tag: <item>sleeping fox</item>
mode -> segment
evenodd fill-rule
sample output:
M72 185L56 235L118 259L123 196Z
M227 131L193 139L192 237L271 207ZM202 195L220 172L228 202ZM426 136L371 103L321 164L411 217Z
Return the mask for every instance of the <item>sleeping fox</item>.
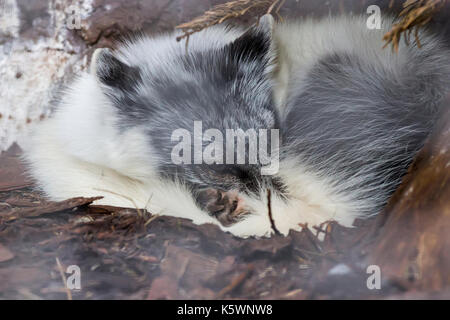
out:
M342 16L277 23L268 14L250 29L212 27L191 36L187 52L184 44L175 41L176 34L140 38L123 43L116 50L98 49L93 55L90 72L81 74L61 97L53 116L36 128L25 154L29 172L50 199L59 200L80 196L104 196L97 204L144 208L155 214L187 218L198 224L212 223L240 237L269 236L276 230L284 234L306 223L311 227L333 219L344 226L352 226L355 219L368 217L379 213L398 185L415 155L423 145L443 107L441 103L449 88L450 72L450 56L438 37L423 30L420 34L422 49L415 43L400 46L398 53L383 48L382 38L392 25L392 18L384 16L381 30L368 30L365 17ZM277 162L276 170L269 174L263 170L268 165L257 146L265 143L277 146L266 156ZM213 161L174 161L174 159L204 159L205 154L211 154ZM241 141L241 147L227 149ZM229 135L230 130L244 135Z

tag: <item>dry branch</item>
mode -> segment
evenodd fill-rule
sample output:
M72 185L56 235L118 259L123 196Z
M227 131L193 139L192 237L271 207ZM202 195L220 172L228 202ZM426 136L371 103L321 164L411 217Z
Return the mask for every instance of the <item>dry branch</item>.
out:
M399 15L399 22L395 23L390 31L386 33L383 39L386 41L385 47L391 44L396 52L398 51L400 41L403 33L406 44L409 44L410 37L413 32L418 46L421 47L419 36L419 30L429 22L437 11L442 8L447 0L406 0L403 5L403 9Z
M237 0L214 6L211 10L206 11L203 15L198 17L191 21L177 26L176 28L181 30L185 33L177 38L177 42L185 38L189 39L189 36L204 29L224 22L232 18L236 18L248 14L254 14L259 17L266 13L278 12L279 8L283 5L284 0Z

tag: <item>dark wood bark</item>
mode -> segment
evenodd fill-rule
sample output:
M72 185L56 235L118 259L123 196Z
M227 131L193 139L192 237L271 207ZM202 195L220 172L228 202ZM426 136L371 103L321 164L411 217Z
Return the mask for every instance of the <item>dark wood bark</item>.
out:
M421 289L432 290L441 290L450 286L450 142L450 111L443 116L434 133L416 159L402 185L393 197L386 210L384 225L374 241L369 259L370 263L380 265L384 275L413 283ZM450 100L448 100L446 109L450 110Z

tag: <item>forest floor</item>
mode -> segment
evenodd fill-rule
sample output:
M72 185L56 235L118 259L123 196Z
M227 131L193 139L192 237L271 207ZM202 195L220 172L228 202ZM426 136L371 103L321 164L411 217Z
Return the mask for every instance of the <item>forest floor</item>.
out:
M371 275L366 272L367 249L384 219L383 215L375 219L358 222L358 227L350 229L331 223L313 232L307 227L301 232L291 232L287 237L275 236L269 239L239 239L212 225L197 226L185 220L154 215L141 210L90 205L95 199L78 198L60 202L47 202L23 176L23 168L19 161L20 149L16 146L0 156L0 299L265 299L327 299L350 298L366 299L385 298L449 298L449 291L429 293L415 290L413 283L396 278L382 279L381 290L369 290L367 280ZM81 289L70 291L65 285L70 273L65 273L67 266L77 265L81 272ZM318 241L318 233L325 233L325 240Z

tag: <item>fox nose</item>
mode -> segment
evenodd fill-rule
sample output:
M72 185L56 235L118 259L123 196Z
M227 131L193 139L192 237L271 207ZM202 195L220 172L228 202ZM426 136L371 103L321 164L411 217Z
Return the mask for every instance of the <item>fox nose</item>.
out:
M245 208L243 199L239 197L239 193L236 191L225 191L210 188L199 192L197 197L197 201L202 210L205 210L210 215L214 217L225 227L233 225L242 219L248 213Z

